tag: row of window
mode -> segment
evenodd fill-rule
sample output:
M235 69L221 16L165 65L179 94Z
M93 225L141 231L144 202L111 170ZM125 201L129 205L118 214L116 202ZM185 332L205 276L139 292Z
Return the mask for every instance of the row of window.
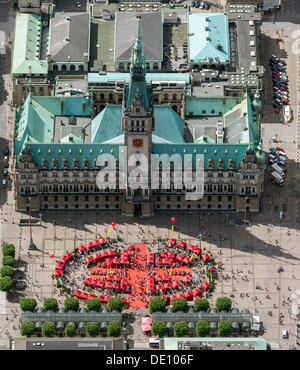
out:
M228 202L231 202L232 200L232 196L228 196L227 198ZM212 197L211 196L207 196L207 200L209 203L212 199ZM177 196L177 201L181 201L182 200L182 196ZM161 201L161 196L157 196L156 199L158 202ZM167 196L166 199L167 201L171 201L171 197L169 196ZM218 201L221 202L222 200L222 196L218 196ZM189 201L188 199L187 201Z
M88 201L92 199L92 197L86 196L84 198L85 201ZM64 201L67 202L69 201L69 196L64 196ZM79 201L79 196L74 196L74 202ZM49 199L49 197L48 196L44 196L43 198L46 203ZM99 196L94 196L94 201L98 202L99 200ZM58 196L53 196L54 201L57 202L58 200ZM105 196L105 201L108 202L110 198L109 196ZM119 196L115 196L114 199L115 201L119 201Z
M95 206L93 208L99 209L97 208L103 208L108 209L113 208L108 204L106 204L105 207L100 207L99 204L95 204ZM42 208L47 209L49 208L47 203L45 203L42 207ZM79 204L76 203L74 206L75 209L80 209ZM91 208L89 204L85 204L85 207L83 208L87 209ZM120 207L120 205L116 203L114 209L119 209ZM69 209L69 205L67 204L65 204L64 207L64 209ZM54 203L54 208L57 209L59 208L57 202L55 205ZM71 209L73 208L72 206Z

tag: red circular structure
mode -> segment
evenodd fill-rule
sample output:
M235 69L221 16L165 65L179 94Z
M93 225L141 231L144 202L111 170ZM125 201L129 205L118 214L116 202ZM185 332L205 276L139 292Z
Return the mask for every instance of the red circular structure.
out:
M213 270L214 268L215 267L211 266L210 265L209 270Z
M113 221L111 224L113 228L114 227L116 226L116 222Z
M176 218L174 217L172 217L171 220L173 223L176 222Z
M51 259L55 257L54 256L53 254L49 254L51 255L49 256Z

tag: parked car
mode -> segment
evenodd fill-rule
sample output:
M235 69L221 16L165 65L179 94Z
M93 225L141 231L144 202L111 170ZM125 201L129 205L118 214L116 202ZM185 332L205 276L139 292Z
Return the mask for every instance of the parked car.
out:
M4 150L4 155L7 156L9 155L9 149L7 146Z
M3 175L5 178L8 174L8 171L5 167L3 170Z
M191 6L194 7L195 7L195 1L192 1Z
M2 188L6 188L7 186L7 180L6 179L2 179Z

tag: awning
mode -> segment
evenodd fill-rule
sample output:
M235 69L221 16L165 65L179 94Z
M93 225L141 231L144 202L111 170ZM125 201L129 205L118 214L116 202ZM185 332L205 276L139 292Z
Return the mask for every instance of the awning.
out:
M171 238L168 240L168 244L173 246L176 245L176 239L175 238Z
M179 241L178 243L178 247L185 248L186 246L186 242L182 241Z

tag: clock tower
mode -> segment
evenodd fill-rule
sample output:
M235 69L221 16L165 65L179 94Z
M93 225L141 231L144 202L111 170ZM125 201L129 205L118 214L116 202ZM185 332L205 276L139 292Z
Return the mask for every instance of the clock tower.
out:
M122 129L124 133L124 144L127 149L127 155L124 162L124 172L127 177L123 209L123 213L129 216L138 215L149 216L153 214L153 207L151 203L151 164L152 142L152 132L154 129L154 122L152 92L151 86L147 85L145 77L146 71L146 65L143 47L141 40L140 27L140 18L138 15L137 20L137 34L135 43L133 47L130 62L130 81L129 86L125 86L122 107Z

